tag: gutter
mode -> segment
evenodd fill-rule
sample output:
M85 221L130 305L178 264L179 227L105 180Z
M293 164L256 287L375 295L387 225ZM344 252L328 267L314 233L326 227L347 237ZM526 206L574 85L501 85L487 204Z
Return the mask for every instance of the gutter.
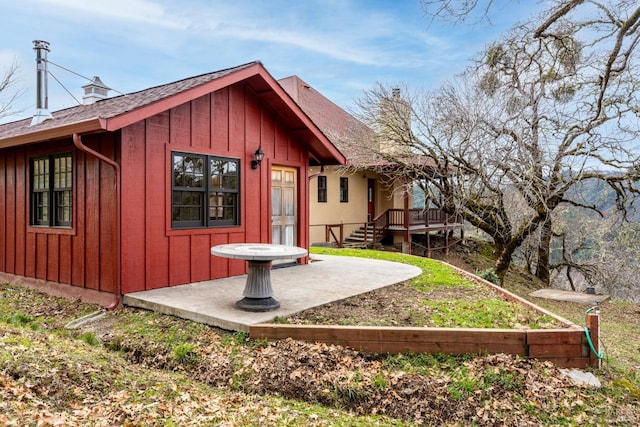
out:
M120 171L120 166L117 162L90 148L83 144L81 137L78 133L73 133L72 137L75 146L78 150L91 155L108 164L114 168L116 181L116 221L117 227L115 239L116 255L116 282L115 297L113 303L106 308L109 310L113 310L120 306L121 302L122 287L121 278L121 248L120 244L121 236L121 212L120 208L121 200Z
M35 125L31 127L24 125L17 126L13 129L7 129L13 125L10 123L0 126L7 130L0 131L0 148L5 148L33 143L40 141L67 137L71 134L76 133L87 133L96 131L105 130L107 123L105 119L96 118L87 120L74 122L60 126L55 126L56 119L48 120L39 125ZM3 135L11 135L9 136L1 136Z

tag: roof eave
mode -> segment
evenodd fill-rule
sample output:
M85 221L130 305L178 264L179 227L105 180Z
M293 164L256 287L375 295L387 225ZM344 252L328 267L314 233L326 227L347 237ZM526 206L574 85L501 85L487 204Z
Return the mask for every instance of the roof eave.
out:
M275 104L279 101L285 104L287 108L294 112L300 122L308 132L299 132L307 138L311 140L309 147L310 151L315 159L325 165L345 165L346 159L336 146L325 135L322 131L309 117L295 101L269 73L263 66L260 71L261 76L265 81L269 83L271 89L276 96L269 96L263 93L263 98L271 104Z
M18 135L0 140L0 149L44 141L67 137L75 133L84 133L93 132L106 129L106 120L99 118L93 118L84 121L71 123L62 126L50 128L45 128L40 130L35 129L31 132Z
M343 164L347 161L343 155L293 99L282 87L277 81L265 68L261 66L258 73L261 78L268 86L268 90L264 90L260 91L260 97L277 110L286 109L293 113L298 124L295 128L296 133L304 138L308 143L308 149L312 157L323 164Z

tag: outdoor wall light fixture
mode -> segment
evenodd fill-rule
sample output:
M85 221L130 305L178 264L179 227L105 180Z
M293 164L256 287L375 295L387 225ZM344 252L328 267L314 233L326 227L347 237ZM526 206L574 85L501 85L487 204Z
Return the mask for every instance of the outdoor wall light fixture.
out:
M251 166L254 170L258 168L264 157L264 153L261 148L260 146L255 152L254 154L254 158L251 163Z

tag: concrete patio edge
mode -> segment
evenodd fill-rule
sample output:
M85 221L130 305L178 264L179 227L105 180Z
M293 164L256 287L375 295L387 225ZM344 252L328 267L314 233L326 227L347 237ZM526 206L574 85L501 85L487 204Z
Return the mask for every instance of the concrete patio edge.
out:
M242 298L246 275L194 283L126 294L123 299L124 305L147 309L234 331L248 332L250 325L271 322L277 317L287 317L310 308L364 293L410 279L422 273L420 268L405 264L388 261L361 258L312 254L311 264L275 269L271 273L274 296L281 304L279 309L267 312L246 312L235 308L236 301Z

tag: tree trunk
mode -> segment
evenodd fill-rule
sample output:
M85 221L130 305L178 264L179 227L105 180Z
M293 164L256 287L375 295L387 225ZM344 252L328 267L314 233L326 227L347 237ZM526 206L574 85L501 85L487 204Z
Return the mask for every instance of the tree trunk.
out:
M550 268L549 270L550 253L551 235L552 221L549 214L540 225L540 238L538 248L538 255L535 276L549 286L550 280Z
M504 287L504 280L507 272L510 266L512 256L514 251L511 246L500 242L495 241L495 252L496 256L495 271L500 280L500 285Z

